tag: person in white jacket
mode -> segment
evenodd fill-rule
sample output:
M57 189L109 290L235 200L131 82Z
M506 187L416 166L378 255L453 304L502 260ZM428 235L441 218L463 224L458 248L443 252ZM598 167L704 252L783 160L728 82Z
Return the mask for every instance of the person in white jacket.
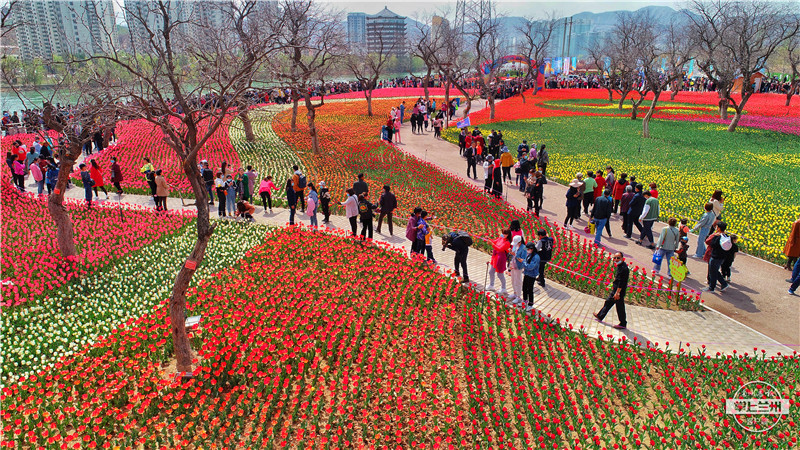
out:
M347 199L343 202L338 203L341 206L345 206L345 214L349 221L351 226L352 234L355 237L357 229L358 207L358 199L355 195L355 191L351 188L346 190L347 195Z

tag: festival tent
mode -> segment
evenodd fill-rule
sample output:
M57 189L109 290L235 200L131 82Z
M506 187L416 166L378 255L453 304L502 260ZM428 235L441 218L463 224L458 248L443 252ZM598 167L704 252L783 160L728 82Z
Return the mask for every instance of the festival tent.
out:
M767 77L767 74L763 69L751 75L750 80L750 85L755 84L755 92L759 92L763 78ZM734 93L741 94L742 88L743 76L740 75L735 79L733 88L731 92Z

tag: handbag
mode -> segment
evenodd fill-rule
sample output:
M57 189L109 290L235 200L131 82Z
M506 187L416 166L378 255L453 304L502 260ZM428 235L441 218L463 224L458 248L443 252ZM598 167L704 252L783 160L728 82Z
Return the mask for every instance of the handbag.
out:
M662 263L664 255L661 249L657 249L653 254L652 261L654 264L659 265Z

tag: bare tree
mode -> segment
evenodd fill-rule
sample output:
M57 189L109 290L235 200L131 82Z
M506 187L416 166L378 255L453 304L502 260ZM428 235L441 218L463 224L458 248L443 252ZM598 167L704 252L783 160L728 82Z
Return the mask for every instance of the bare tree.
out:
M477 95L471 85L475 73L476 57L468 47L463 35L457 28L447 28L438 41L440 45L433 54L440 75L445 81L447 87L453 86L465 97L465 107L462 111L463 117L467 117L471 109L471 102Z
M0 8L0 41L4 41L10 37L12 32L17 28L26 25L18 20L13 20L12 14L17 11L20 0L10 0L8 4ZM3 46L5 46L5 42L3 42ZM6 56L4 52L3 57Z
M800 34L796 34L789 42L786 51L786 61L791 71L791 78L786 93L786 107L790 106L792 96L800 91Z
M643 120L643 137L650 138L649 123L655 111L661 93L676 80L682 79L684 65L691 59L692 49L691 41L683 38L687 32L686 27L680 25L673 19L666 27L658 27L654 24L650 29L655 33L645 32L643 38L652 40L654 44L652 47L648 45L640 47L642 52L640 59L643 63L642 69L643 76L654 95L648 111ZM643 64L647 60L650 64Z
M602 87L607 90L609 103L613 101L613 93L619 85L619 56L613 53L613 48L608 45L608 41L596 41L586 49L592 63L598 70L598 79Z
M367 110L368 116L373 117L372 102L373 92L376 88L380 77L391 58L396 52L396 47L401 43L393 42L384 42L383 36L378 33L378 50L374 52L369 52L367 48L360 48L352 52L344 58L344 63L348 70L362 86L364 95L367 102Z
M304 99L307 112L308 132L311 138L313 153L319 153L319 141L315 124L316 110L324 105L324 83L334 62L346 52L345 37L340 13L312 0L280 0L276 6L277 13L271 26L275 33L279 49L277 56L269 61L271 73L275 80L291 89L293 103L292 130L296 131L297 104L300 98ZM315 83L320 87L320 99L318 103L312 102L312 88Z
M433 72L438 66L438 62L437 53L443 44L443 40L447 38L448 28L443 28L444 24L440 25L437 33L433 33L433 27L426 25L432 22L434 16L430 15L418 16L415 19L416 27L410 32L410 44L412 56L419 57L425 65L426 69L426 73L423 79L423 87L426 101L430 100L429 88L432 80L431 76Z
M615 68L618 84L616 89L621 95L618 106L620 112L627 96L632 92L639 95L639 99L631 98L632 108L631 119L636 119L637 110L648 90L648 86L640 76L640 70L642 63L639 58L643 55L653 53L649 51L642 51L641 46L653 46L647 39L652 35L647 27L652 25L652 17L648 14L639 15L628 12L617 13L617 21L607 42L607 54L613 55L612 61L616 61ZM647 24L641 23L646 20Z
M465 9L465 19L467 30L466 35L471 39L473 52L475 56L474 63L474 69L477 73L477 79L483 95L487 98L490 111L490 119L495 119L495 101L499 84L500 63L497 62L500 56L500 25L494 0L475 0L468 3Z
M238 113L260 65L276 44L269 33L248 34L244 42L235 24L243 26L253 19L255 0L241 2L233 1L226 3L229 13L223 23L210 27L197 20L197 9L188 12L182 8L187 6L208 7L207 3L188 3L159 0L125 4L124 10L130 30L133 53L124 53L114 47L97 55L72 61L73 66L99 60L112 64L131 78L132 82L102 85L109 91L129 100L120 106L125 117L142 119L155 125L162 132L164 142L173 149L190 184L196 200L197 218L197 237L193 250L175 278L169 305L173 342L179 372L190 372L192 367L190 347L184 324L187 290L194 273L203 261L206 249L214 230L209 217L208 194L198 166L198 153L221 126L229 115ZM104 30L110 34L116 30Z
M755 92L751 78L765 68L768 60L783 43L797 35L800 25L793 4L789 3L758 1L693 0L686 14L690 21L690 36L698 48L698 65L715 85L719 93L721 117L726 120L729 104L734 108L735 115L727 129L731 132L735 131L747 101ZM736 102L732 95L738 80L741 80L740 101Z
M537 95L537 86L538 66L546 55L550 50L553 34L556 24L555 13L551 13L543 20L536 20L532 18L526 18L526 22L521 26L517 26L516 31L521 37L522 42L521 53L529 62L528 67L522 79L522 86L520 94L525 103L524 89L529 83L533 83L533 95Z

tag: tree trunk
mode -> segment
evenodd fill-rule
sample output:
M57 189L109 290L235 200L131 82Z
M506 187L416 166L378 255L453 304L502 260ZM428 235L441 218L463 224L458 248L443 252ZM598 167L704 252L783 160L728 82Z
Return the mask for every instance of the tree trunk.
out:
M372 93L373 93L372 89L367 89L369 90L365 90L365 95L367 103L367 108L368 116L371 117L373 116L373 112L372 105L371 100L372 102Z
M495 106L494 95L490 95L488 96L488 100L490 111L490 119L494 119L495 117Z
M255 135L253 131L252 122L249 116L249 108L245 107L239 111L239 117L242 122L245 135L247 142L254 142L256 139Z
M532 80L532 87L533 91L532 95L535 96L537 95L538 79L537 81L538 74L536 74Z
M298 98L294 96L293 101L292 111L291 122L291 129L292 133L297 131L297 127L296 122L298 110Z
M654 97L648 110L646 115L643 120L643 138L650 138L649 123L654 113L661 91L654 92Z
M324 104L324 98L319 105L312 105L310 93L305 95L305 100L307 111L308 132L312 142L312 150L315 155L320 153L318 136L315 124L316 109Z
M177 275L174 283L170 300L170 322L172 330L173 343L177 365L177 372L192 372L192 357L190 345L185 326L186 312L186 293L194 273L203 260L208 243L213 233L214 229L210 222L208 202L208 194L196 164L196 152L194 156L183 161L183 169L191 185L196 198L197 217L196 221L197 233L197 240L191 253Z
M727 98L721 98L719 104L719 110L721 119L726 120L728 119L728 102Z
M741 116L740 110L737 109L733 118L727 129L728 132L733 132L735 131Z
M619 98L618 109L621 113L622 111L624 102L627 96L630 91L626 90L620 92L621 96L620 100Z
M445 105L446 103L448 109L447 111L449 112L450 101L450 97L449 93L450 89L450 85L449 80L445 80ZM447 116L443 122L443 127L446 129L448 125L449 119L447 119Z
M785 106L790 106L791 99L794 94L794 88L792 85L788 91L786 95L786 99Z
M58 250L64 258L77 255L74 239L74 226L70 216L66 208L63 204L64 196L74 164L75 158L70 154L65 154L61 156L59 164L59 175L53 192L48 199L48 210L56 226ZM80 154L82 145L78 144L72 153Z
M423 85L425 97L426 102L429 101L429 87L431 71L431 68L429 67L426 75L425 76L423 81Z

